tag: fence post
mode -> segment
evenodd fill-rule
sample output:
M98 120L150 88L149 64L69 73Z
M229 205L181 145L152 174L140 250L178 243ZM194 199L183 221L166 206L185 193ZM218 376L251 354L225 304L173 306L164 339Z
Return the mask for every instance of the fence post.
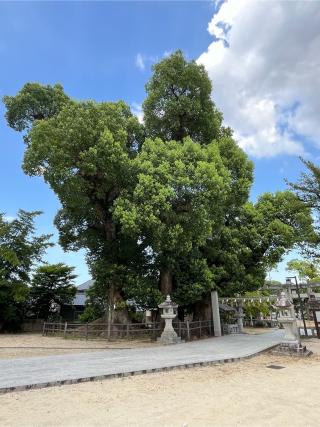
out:
M152 327L153 329L152 328L153 335L152 333L153 337L153 338L156 342L157 336L157 332L156 327L157 329L157 324L158 323L154 322L151 324L153 325Z
M181 337L181 322L179 319L178 324L179 337Z
M200 319L199 324L199 337L201 337L202 333L201 322L202 322Z
M88 322L86 323L85 332L85 339L88 340Z
M186 321L187 331L187 339L190 340L190 331L189 324L189 320Z
M43 329L42 334L44 337L46 330L46 322L44 321L43 325Z
M64 338L66 338L67 328L67 320L64 325Z

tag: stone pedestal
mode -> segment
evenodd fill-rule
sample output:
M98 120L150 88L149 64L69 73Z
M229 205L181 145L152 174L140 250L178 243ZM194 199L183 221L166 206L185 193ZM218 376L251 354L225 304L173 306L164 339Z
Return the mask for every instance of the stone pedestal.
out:
M243 304L241 300L238 303L236 316L238 327L238 331L239 333L243 333L243 320L244 316L243 309Z
M174 330L172 326L172 319L168 319L165 319L166 322L164 330L161 335L157 340L158 341L164 344L172 344L181 343L181 337L178 336ZM171 324L170 321L170 320L171 320Z

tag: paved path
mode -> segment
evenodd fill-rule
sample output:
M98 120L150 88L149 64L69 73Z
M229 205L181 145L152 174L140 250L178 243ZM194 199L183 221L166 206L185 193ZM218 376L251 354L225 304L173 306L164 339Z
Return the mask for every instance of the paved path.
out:
M130 375L186 366L213 363L221 363L250 356L267 349L279 343L283 334L282 330L272 331L273 332L257 335L233 335L168 346L153 347L130 349L117 349L56 356L34 357L16 359L0 360L0 393L16 390L21 390L76 382L89 381L117 376Z

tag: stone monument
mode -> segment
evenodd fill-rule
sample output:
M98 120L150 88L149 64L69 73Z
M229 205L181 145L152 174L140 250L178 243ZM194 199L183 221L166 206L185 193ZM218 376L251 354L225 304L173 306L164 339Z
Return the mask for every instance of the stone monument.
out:
M285 335L283 340L279 346L275 350L274 352L288 355L307 356L312 352L307 350L305 346L302 346L297 324L294 308L293 302L286 293L287 292L282 291L275 304L277 308L278 312L278 320L283 326L285 331Z
M170 295L167 295L166 300L158 306L162 311L161 318L165 320L165 326L160 338L158 338L158 341L164 344L175 344L181 342L181 337L178 337L172 325L172 320L176 317L178 305L171 301Z
M239 333L243 333L243 321L244 315L243 308L243 304L242 300L239 300L237 304L237 311L235 316L237 320L238 327L238 331Z

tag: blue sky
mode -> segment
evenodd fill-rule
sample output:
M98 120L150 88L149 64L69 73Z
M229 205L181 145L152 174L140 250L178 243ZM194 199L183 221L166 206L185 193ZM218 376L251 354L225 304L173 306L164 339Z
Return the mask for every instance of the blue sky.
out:
M296 95L289 97L287 91L281 99L279 88L270 88L271 97L261 91L261 81L255 96L247 95L252 103L241 107L243 112L252 109L257 121L247 120L247 128L244 127L245 119L237 123L236 116L226 99L235 96L225 91L241 74L235 79L215 62L219 54L226 65L237 63L242 51L236 43L230 45L227 59L224 51L216 52L212 61L210 56L219 43L212 48L213 41L224 38L215 32L218 27L215 22L208 26L220 12L222 21L234 25L241 42L241 22L234 17L236 11L218 11L213 2L131 2L0 2L0 95L13 95L28 81L53 84L59 82L64 86L66 93L77 99L112 100L124 99L136 111L145 97L144 86L150 75L152 63L160 59L167 53L181 48L187 56L205 64L213 81L217 96L217 104L225 114L226 122L234 127L241 145L255 162L255 181L252 191L253 201L264 191L274 191L285 188L284 177L295 181L301 169L298 154L315 158L319 154L313 142L314 135L306 126L301 130L294 123L297 114L293 107L293 102L300 102ZM21 166L24 148L21 136L7 127L4 117L4 107L0 105L0 210L13 218L19 208L27 210L41 210L45 213L36 221L39 233L53 232L58 240L52 222L59 205L54 193L38 178L31 178L24 175ZM75 266L79 284L89 278L83 253L65 253L57 246L48 252L47 260L51 262L64 262ZM268 133L268 120L274 120L276 126L273 134ZM239 81L242 88L248 93L244 81ZM255 74L250 82L259 80L259 74ZM221 81L221 73L226 75L226 84ZM271 148L262 141L265 134ZM260 145L251 142L251 136L256 138ZM283 269L273 277L283 277ZM301 102L302 107L307 104L304 97ZM252 50L256 45L251 43L248 48ZM238 14L249 13L242 9ZM279 113L279 108L287 113ZM261 12L251 10L252 14Z

